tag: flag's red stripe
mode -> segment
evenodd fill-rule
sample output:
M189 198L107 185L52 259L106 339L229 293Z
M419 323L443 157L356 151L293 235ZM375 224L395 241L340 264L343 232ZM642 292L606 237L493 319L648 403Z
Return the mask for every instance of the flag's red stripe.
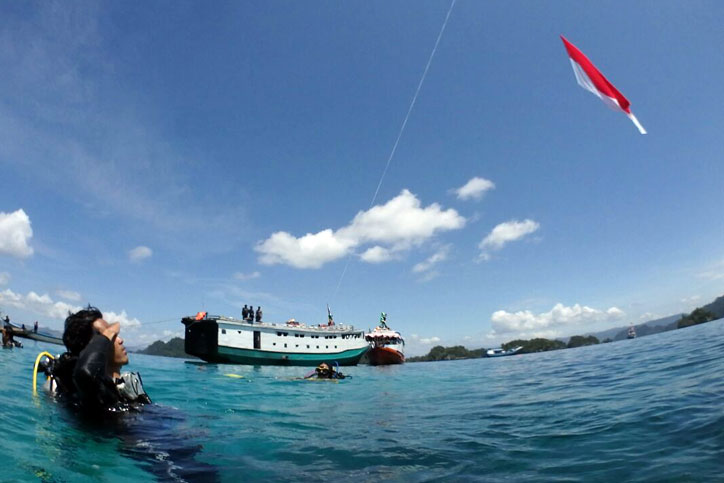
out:
M581 67L591 80L598 91L602 94L617 100L619 105L626 113L630 113L630 104L623 94L618 91L582 52L561 35L561 38L570 57L575 62Z

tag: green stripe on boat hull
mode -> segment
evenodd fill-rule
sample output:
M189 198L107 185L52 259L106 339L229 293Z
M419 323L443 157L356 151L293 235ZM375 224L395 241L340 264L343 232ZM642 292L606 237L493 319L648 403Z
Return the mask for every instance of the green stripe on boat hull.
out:
M319 354L301 353L287 353L234 348L219 346L215 354L209 354L200 357L208 362L256 365L278 365L301 366L316 366L323 362L332 363L336 362L341 366L348 366L357 365L360 359L370 347L364 347L357 349L352 349L336 353Z

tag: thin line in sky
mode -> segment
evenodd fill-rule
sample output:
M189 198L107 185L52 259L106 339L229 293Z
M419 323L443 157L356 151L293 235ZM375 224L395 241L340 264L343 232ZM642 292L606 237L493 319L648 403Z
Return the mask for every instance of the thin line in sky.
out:
M382 184L398 146L405 129L408 121L424 82L429 69L450 17L455 4L457 0L452 0L446 16L419 82L401 126L389 156L385 167L379 181L371 201L369 208L372 208L375 202ZM347 256L347 260L333 295L333 299L337 294L351 259Z

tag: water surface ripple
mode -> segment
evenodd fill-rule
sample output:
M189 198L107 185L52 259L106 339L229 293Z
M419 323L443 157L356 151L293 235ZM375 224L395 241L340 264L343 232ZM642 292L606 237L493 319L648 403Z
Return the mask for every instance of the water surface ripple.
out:
M354 377L337 383L294 380L310 369L193 364L178 360L133 354L131 369L142 372L145 385L157 406L102 429L81 422L47 397L31 397L31 366L39 350L59 351L57 347L29 341L24 349L0 350L0 422L5 437L0 440L4 462L0 481L32 480L49 481L234 481L243 480L318 481L437 481L724 481L724 320L682 330L609 344L560 351L503 358L415 364L378 368L361 366L343 370Z

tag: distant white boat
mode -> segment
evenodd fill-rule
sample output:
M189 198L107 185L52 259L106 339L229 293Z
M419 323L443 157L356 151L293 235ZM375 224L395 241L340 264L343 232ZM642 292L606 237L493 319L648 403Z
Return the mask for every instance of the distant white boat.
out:
M196 356L208 362L221 363L264 365L316 366L323 362L331 363L336 362L342 366L356 365L361 357L369 350L370 346L364 337L364 331L355 330L353 326L332 324L331 318L329 323L309 326L291 319L284 323L251 322L218 315L209 315L205 312L199 312L196 316L184 317L181 322L185 325L185 350L187 354Z
M498 357L514 355L524 347L519 346L508 350L505 350L501 348L489 349L486 352L486 357Z
M636 333L635 329L633 325L631 325L628 330L627 337L629 339L637 338L636 337Z

